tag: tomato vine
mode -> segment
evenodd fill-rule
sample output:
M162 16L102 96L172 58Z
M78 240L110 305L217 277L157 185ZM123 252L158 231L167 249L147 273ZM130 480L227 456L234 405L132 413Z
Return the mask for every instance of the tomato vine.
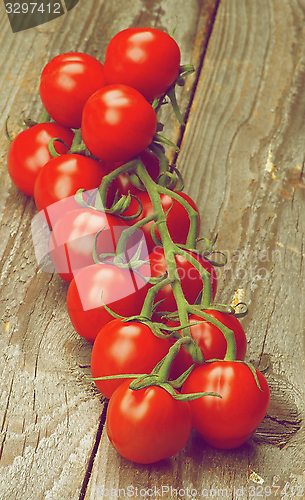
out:
M164 151L164 144L179 149L161 134L163 126L157 119L158 110L169 101L180 124L184 120L178 106L175 90L194 69L191 65L180 66L180 50L172 36L153 28L131 28L118 33L110 42L106 52L104 65L89 55L78 53L63 54L52 59L42 71L39 94L46 109L40 124L26 119L27 130L22 131L11 143L8 156L8 171L14 183L25 194L33 197L50 234L50 256L59 275L68 282L67 310L76 332L92 343L92 379L105 397L110 398L106 426L111 443L126 458L141 463L148 463L172 456L186 444L192 425L208 443L220 448L235 448L250 438L267 412L270 394L267 382L263 375L246 361L246 335L237 317L244 315L231 306L214 302L217 280L211 258L216 240L199 237L200 216L194 200L182 192L184 180L175 165L170 165ZM207 249L200 255L197 244L203 239ZM33 169L33 156L37 160Z

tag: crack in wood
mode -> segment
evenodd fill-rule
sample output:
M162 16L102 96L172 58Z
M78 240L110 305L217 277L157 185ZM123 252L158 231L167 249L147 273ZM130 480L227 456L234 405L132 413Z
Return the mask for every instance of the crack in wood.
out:
M0 461L1 463L1 459L3 454L4 445L6 440L7 434L5 431L4 436L1 444L0 453Z
M97 432L95 441L89 461L87 469L82 485L80 493L79 500L84 500L87 491L88 485L93 467L95 458L99 447L104 427L106 420L107 408L107 404L105 404L102 412L100 417L100 421Z
M203 42L203 46L198 65L195 69L195 76L194 81L192 85L192 89L189 96L188 103L185 110L184 116L184 120L185 124L187 124L193 103L204 61L210 39L213 29L217 13L221 0L215 0L217 1L208 2L202 7L207 10L203 16L207 22L204 25ZM179 149L180 148L185 134L186 125L181 125L179 129L179 134L176 142ZM179 155L179 151L173 154L173 160L172 162L175 166ZM200 16L198 16L198 23L200 20Z
M14 374L13 374L7 399L6 409L5 407L4 413L1 430L0 432L2 433L4 430L4 428L8 411L9 406L10 402L10 398L12 393L14 378ZM0 454L0 458L1 460L1 456Z
M65 389L65 399L67 411L67 429L69 429L69 408L67 395L67 391Z
M291 418L291 420L282 420L276 417L277 416L273 417L267 414L265 418L273 421L280 425L287 426L287 427L291 426L296 430L292 431L295 432L301 428L302 419L296 417L296 419L294 422Z
M259 364L260 364L264 354L264 351L265 347L270 324L272 316L275 310L275 306L277 297L277 295L275 294L273 302L273 307L270 314L269 315L267 322L265 333L262 344L261 352L259 356L260 361Z
M262 441L277 446L281 449L301 430L304 417L304 410L298 392L283 376L279 376L273 373L265 374L270 388L270 402L267 414L263 421L258 428L254 436L254 440Z

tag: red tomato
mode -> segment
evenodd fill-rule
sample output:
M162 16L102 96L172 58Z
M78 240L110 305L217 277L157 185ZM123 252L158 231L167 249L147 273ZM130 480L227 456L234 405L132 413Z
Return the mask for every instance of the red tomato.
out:
M147 170L150 175L155 182L160 173L160 166L159 161L156 155L152 151L146 150L139 154L139 156ZM138 188L131 182L126 174L122 173L115 179L114 184L116 190L118 190L120 196L123 195L127 195L129 191L132 194L137 196L139 194L144 192ZM107 164L109 173L123 164L121 163L115 165L111 164Z
M113 37L106 49L104 68L106 79L109 84L118 83L128 85L136 89L143 94L148 101L152 101L156 98L161 97L175 81L179 73L180 61L180 50L177 44L171 36L157 29L149 28L134 27L122 31Z
M85 143L91 153L98 158L111 162L126 162L147 148L153 139L156 130L157 120L155 112L152 107L144 97L136 90L125 85L108 85L98 91L88 99L83 110L82 127L82 136Z
M248 366L241 362L217 361L198 366L191 373L182 387L182 393L205 392L216 392L223 398L212 396L205 396L189 402L193 417L193 426L200 434L206 442L217 448L229 449L234 448L246 442L254 433L256 429L265 416L269 405L270 393L266 379L261 372L255 369L262 391L258 388L253 374Z
M48 145L51 139L56 137L60 138L70 147L72 144L74 133L69 129L57 124L48 122L35 125L32 127L19 133L13 141L9 149L7 159L8 172L12 180L19 190L30 197L34 197L34 188L36 180L42 168L52 157L48 149ZM67 148L58 142L54 142L55 150L60 154L67 153Z
M186 299L190 304L194 304L203 287L202 279L200 274L192 264L185 258L177 254L175 258L177 269L177 273L180 280L181 286ZM142 275L156 277L164 275L167 270L167 264L163 248L156 248L149 256L146 263L138 270ZM177 306L171 286L170 284L160 289L154 301L165 300L158 306L157 311L177 311ZM198 254L191 252L186 252L191 255L210 273L212 289L212 298L214 299L217 287L217 282L216 273L212 265Z
M123 269L111 264L94 264L80 270L74 277L69 286L67 297L67 308L72 323L77 333L92 343L103 326L113 319L113 316L103 307L102 302L116 313L122 316L127 317L139 314L143 305L148 288L147 283L136 273L129 269Z
M187 239L190 223L188 214L184 207L170 196L166 194L161 194L160 197L164 213L171 208L167 216L167 228L174 243L185 244ZM142 212L139 217L126 223L131 225L153 213L153 207L149 196L147 192L143 192L137 195L142 204ZM150 222L141 227L146 237L148 252L150 253L154 250L156 246L151 236L151 228L154 222ZM136 200L132 199L130 206L123 214L124 216L136 213L138 209L138 204ZM199 211L195 203L186 193L177 193L196 210L199 215ZM157 227L155 231L156 237L160 239L160 235ZM198 225L198 236L199 234L199 223Z
M57 122L71 128L80 128L83 108L89 97L99 89L105 85L105 81L103 65L93 57L82 53L73 52L59 55L54 58L46 65L41 74L40 91L40 95L43 105L52 118Z
M65 212L80 208L74 197L78 189L93 190L99 186L104 176L108 173L105 166L100 162L85 156L77 154L67 154L53 158L49 161L40 172L36 181L34 191L34 199L38 210L43 212L40 214L45 218L50 227L54 227L55 223ZM114 189L111 184L107 194L107 205L110 207L114 199Z
M150 373L158 362L167 354L171 344L167 339L161 339L154 335L150 328L142 323L136 322L123 322L119 319L115 319L104 326L97 336L93 346L91 360L91 370L93 378L111 375L134 373L133 374ZM112 380L96 380L95 383L99 390L106 398L110 398L117 387L123 383L125 379Z
M98 255L105 253L115 253L117 243L124 229L128 228L127 224L117 217L100 212L96 212L90 209L79 208L65 213L57 222L54 227L50 237L50 253L54 267L64 281L71 282L76 272L86 266L94 264L92 253L94 246L94 240L97 233L103 228L97 239L97 251Z
M203 355L204 360L219 359L224 359L226 353L227 345L226 339L220 329L211 323L206 322L190 326L191 337L195 339L197 344ZM230 314L214 310L205 310L204 312L218 320L224 325L234 332L236 344L236 360L244 360L246 355L247 341L243 327L237 318ZM192 359L187 350L182 347L179 352L174 361L171 368L171 378L175 379L190 367L193 363ZM189 317L189 323L203 321L203 318L192 313ZM168 321L167 325L177 326L177 323Z
M120 385L116 390L110 400L107 411L106 426L109 439L114 448L125 458L133 462L147 464L171 457L180 451L185 445L189 437L192 425L192 418L189 403L176 400L165 390L160 387L154 386L136 391L129 389L130 380Z

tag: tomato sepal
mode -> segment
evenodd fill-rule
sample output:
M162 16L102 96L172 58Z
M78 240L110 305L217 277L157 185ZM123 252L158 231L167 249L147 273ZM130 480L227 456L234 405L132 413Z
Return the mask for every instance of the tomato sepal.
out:
M170 170L164 171L160 173L156 180L156 183L171 190L175 190L176 192L180 192L183 190L184 186L184 182L182 177L178 169L173 165L171 165Z
M196 365L195 363L175 380L170 380L168 379L172 363L179 351L182 345L196 345L196 341L188 336L186 337L181 337L170 347L168 352L155 366L149 374L126 374L106 375L102 377L96 377L89 379L94 381L103 380L128 379L133 378L129 385L129 389L136 391L153 386L157 386L165 390L175 399L182 401L192 401L201 397L208 396L222 397L217 392L201 392L180 394L174 389L181 387L184 383Z
M174 143L167 138L158 133L155 133L152 143L153 142L164 144L174 148L175 152L179 152L180 150L180 148Z
M23 123L24 121L25 126L29 128L38 124L39 122L36 121L31 119L32 118L27 117L23 119Z
M176 96L175 88L175 84L171 86L166 93L170 100L170 102L176 117L180 125L186 125L183 118L179 108Z
M157 386L165 390L175 399L179 401L185 402L192 401L199 398L206 396L213 396L217 397L222 398L218 393L214 392L201 392L185 394L181 394L176 392L174 387L173 387L172 383L163 382L159 382L157 379L155 380L149 376L146 377L139 380L137 378L130 383L129 388L136 391L153 386Z
M164 153L164 149L162 145L156 142L152 142L148 147L157 157L159 161L160 167L160 172L164 172L168 170L169 166L169 161L165 154Z
M67 154L78 153L80 154L85 152L88 151L86 146L84 145L86 144L81 144L69 147L62 139L58 138L53 138L49 141L48 148L50 153L53 158L60 156L62 155L56 151L54 146L54 142L58 142L60 143L68 149Z
M247 366L251 371L253 375L256 382L257 386L261 392L265 392L262 389L258 379L256 371L254 366L249 362L242 361L238 361L236 362L241 362Z
M176 84L180 86L184 86L184 79L185 81L186 77L195 72L195 67L191 64L187 64L185 65L180 65L179 74L176 81ZM181 84L180 82L183 82L182 85Z
M155 231L158 225L166 223L166 219L164 217L164 220L156 221L152 224L150 232L152 240L155 245L159 247L162 247L162 240L161 240L158 238L157 237Z
M212 251L205 255L205 258L215 267L222 267L226 265L227 263L227 256L223 253L225 252L217 251ZM207 256L215 255L217 255L215 254L220 255L223 257L223 261L220 262L212 259L209 257Z

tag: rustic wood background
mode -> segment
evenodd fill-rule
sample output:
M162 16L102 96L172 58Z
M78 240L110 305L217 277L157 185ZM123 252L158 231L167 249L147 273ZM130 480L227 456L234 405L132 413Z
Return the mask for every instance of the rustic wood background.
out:
M269 356L271 365L266 375L270 384L272 398L268 414L252 440L236 450L222 451L208 447L194 431L186 447L175 457L149 466L135 465L122 458L113 450L103 429L106 405L89 379L91 347L75 333L67 315L65 304L67 286L58 276L39 271L35 260L30 225L36 211L34 203L13 186L6 169L6 157L9 145L3 131L0 136L0 206L1 228L0 246L1 370L0 415L0 500L101 500L105 498L180 498L227 497L232 499L261 498L305 499L305 443L303 426L305 385L304 369L305 331L304 283L305 183L305 0L82 0L68 14L41 26L13 34L2 1L0 7L0 126L2 131L8 114L10 132L15 135L20 129L18 123L26 116L38 119L42 111L38 90L40 73L45 64L58 53L82 50L102 61L107 43L116 32L131 26L152 26L169 32L178 20L176 39L182 49L182 63L193 63L197 69L178 96L187 125L180 128L174 119L164 113L166 135L182 145L177 164L185 179L185 190L199 205L202 223L201 234L210 237L218 234L217 249L227 254L228 264L219 274L218 302L235 304L241 300L249 304L249 313L242 321L248 340L248 359L263 367Z

